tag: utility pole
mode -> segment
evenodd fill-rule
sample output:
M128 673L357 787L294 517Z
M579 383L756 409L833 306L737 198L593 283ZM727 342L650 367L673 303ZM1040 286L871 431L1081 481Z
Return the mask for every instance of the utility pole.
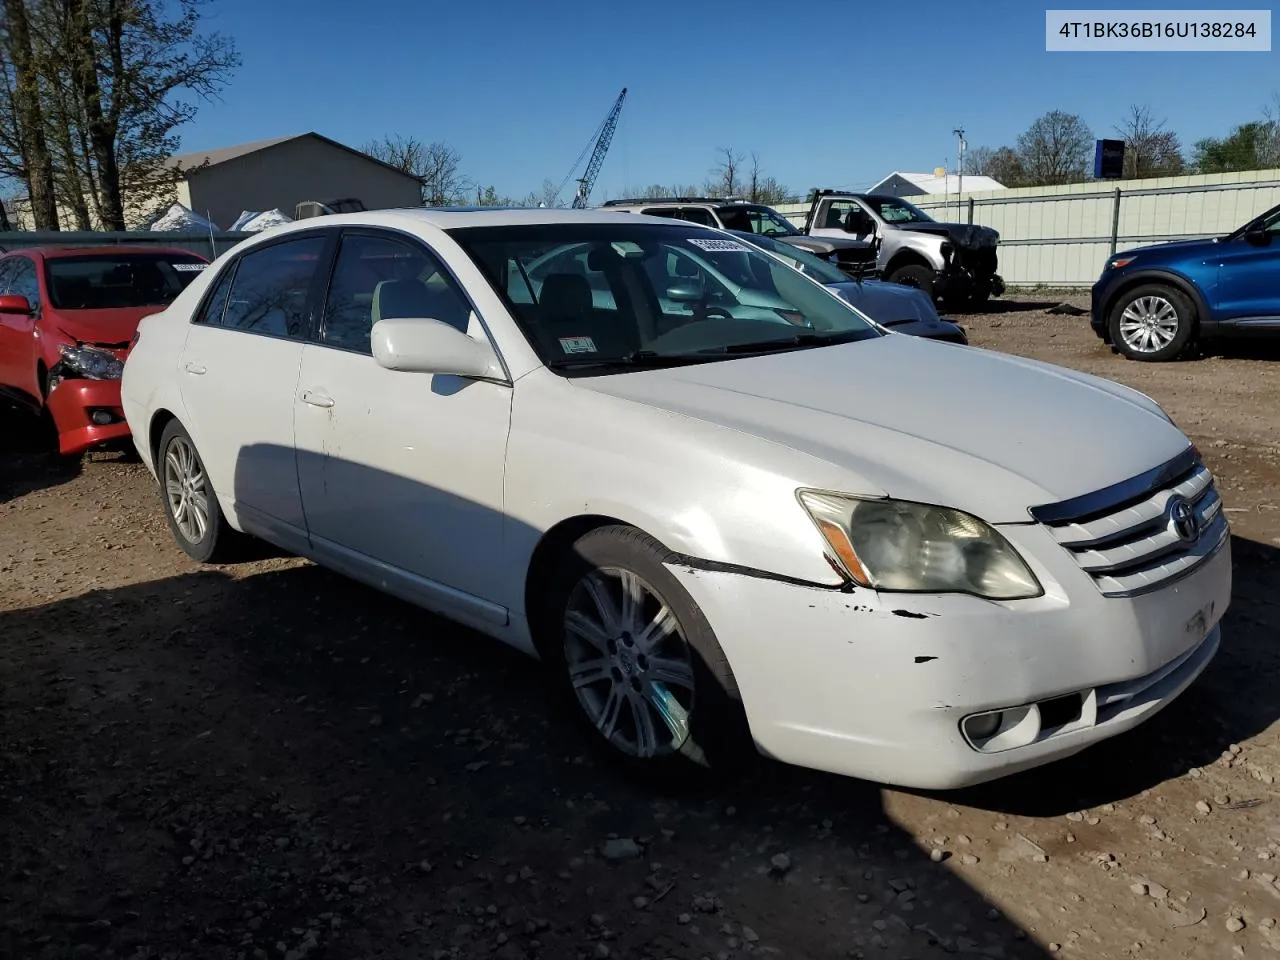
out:
M964 154L967 144L964 138L964 130L962 124L952 131L957 138L957 167L958 183L957 198L958 210L962 201L963 187Z

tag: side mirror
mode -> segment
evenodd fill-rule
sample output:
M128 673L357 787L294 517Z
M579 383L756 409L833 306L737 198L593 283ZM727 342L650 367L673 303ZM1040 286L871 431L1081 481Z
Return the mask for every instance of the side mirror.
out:
M705 290L701 284L694 282L679 284L667 288L666 293L667 298L678 303L693 303L702 301L705 296Z
M24 295L10 294L0 296L0 314L13 314L30 316L33 312L31 304Z
M491 345L473 338L454 327L436 319L420 318L394 318L379 321L373 325L371 333L372 352L376 361L385 368L391 370L485 379L506 380L506 375Z
M1252 245L1259 247L1265 247L1271 244L1272 236L1270 232L1260 227L1252 227L1245 232L1244 239Z

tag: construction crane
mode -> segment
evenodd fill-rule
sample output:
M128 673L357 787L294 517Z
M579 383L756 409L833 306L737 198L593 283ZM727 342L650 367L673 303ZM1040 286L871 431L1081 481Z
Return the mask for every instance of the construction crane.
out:
M578 187L572 203L574 209L586 208L588 199L601 168L615 132L622 107L628 90L623 88L608 115L594 134L556 191L557 199L589 150L590 156L583 176L577 179Z

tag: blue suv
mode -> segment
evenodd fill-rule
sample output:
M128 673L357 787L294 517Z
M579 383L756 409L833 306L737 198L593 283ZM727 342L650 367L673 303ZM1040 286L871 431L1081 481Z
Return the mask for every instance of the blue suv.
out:
M1206 240L1178 241L1134 249L1111 255L1092 291L1091 326L1096 334L1130 360L1167 361L1176 359L1198 340L1269 332L1280 335L1280 205L1225 236Z

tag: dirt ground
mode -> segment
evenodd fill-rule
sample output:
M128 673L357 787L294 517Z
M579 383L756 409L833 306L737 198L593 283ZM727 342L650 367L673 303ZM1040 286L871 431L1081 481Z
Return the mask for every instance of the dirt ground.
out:
M290 557L200 569L171 543L153 484L141 466L101 453L63 470L13 447L0 456L0 956L29 958L596 958L879 957L908 960L952 954L998 958L1249 957L1280 951L1280 857L1277 629L1280 625L1280 350L1253 346L1174 365L1127 364L1095 341L1084 317L1045 313L1058 296L1011 294L980 316L960 317L976 345L1043 359L1126 382L1157 398L1200 445L1218 477L1234 528L1236 587L1221 654L1187 695L1139 730L1049 768L958 795L918 795L766 763L743 780L665 794L630 783L593 760L576 730L548 707L536 665L487 640Z

